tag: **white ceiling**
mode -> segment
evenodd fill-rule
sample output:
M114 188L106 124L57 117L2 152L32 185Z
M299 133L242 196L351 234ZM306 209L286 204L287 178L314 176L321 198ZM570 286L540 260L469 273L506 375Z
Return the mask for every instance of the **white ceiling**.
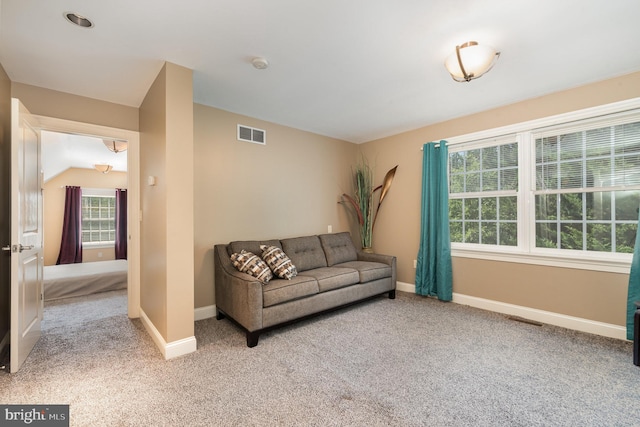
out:
M92 137L42 131L42 166L45 182L70 168L76 168L93 169L95 164L107 164L113 166L113 171L127 171L127 151L115 153L108 150L102 139ZM96 174L101 172L95 171Z
M640 55L635 45L640 39L640 0L399 0L304 0L192 0L184 1L134 0L0 0L0 61L13 81L138 107L165 60L194 70L194 102L358 143L537 96L640 70ZM446 56L454 52L455 46L471 39L497 48L502 54L494 69L480 79L467 83L454 83L442 65ZM67 10L89 17L96 26L90 30L72 26L62 16ZM254 56L265 56L271 65L265 70L255 70L249 62Z

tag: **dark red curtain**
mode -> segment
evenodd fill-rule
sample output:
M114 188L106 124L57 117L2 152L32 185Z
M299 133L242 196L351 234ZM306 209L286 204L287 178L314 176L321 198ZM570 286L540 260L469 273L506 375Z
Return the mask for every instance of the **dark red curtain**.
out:
M116 196L115 205L116 209L115 228L115 259L127 259L127 189L116 189Z
M64 217L60 250L56 264L82 263L81 209L81 203L82 191L80 186L66 186Z

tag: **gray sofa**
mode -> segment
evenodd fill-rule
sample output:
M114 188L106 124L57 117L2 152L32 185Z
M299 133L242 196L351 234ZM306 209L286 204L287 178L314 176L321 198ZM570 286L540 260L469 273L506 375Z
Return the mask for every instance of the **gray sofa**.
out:
M220 320L228 316L246 331L247 346L252 347L257 345L260 334L266 330L306 317L338 308L375 296L387 293L390 299L395 299L396 279L396 258L392 256L360 252L356 250L348 232L263 241L238 241L214 246L215 298L217 319ZM265 284L249 274L238 271L231 262L231 255L245 250L260 256L262 244L280 247L295 265L298 275L289 280L274 278Z

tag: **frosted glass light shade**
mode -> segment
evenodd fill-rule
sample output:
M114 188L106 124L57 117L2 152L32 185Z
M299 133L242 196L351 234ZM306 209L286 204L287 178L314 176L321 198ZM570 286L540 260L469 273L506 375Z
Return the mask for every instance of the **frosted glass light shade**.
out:
M471 41L456 47L456 52L448 57L445 61L445 67L451 75L453 79L459 82L469 81L480 77L491 69L501 53L489 46L479 45L476 41Z
M113 140L104 139L103 142L107 148L111 151L115 153L126 151L128 147L128 145L127 141L123 141Z
M112 165L104 164L95 164L94 166L96 170L104 174L106 174L111 171L113 167Z

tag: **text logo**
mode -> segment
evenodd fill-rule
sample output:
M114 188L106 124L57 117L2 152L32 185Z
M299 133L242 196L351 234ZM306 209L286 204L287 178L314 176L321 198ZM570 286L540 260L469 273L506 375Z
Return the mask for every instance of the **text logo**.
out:
M53 427L69 427L69 405L0 405L0 426L30 426Z

